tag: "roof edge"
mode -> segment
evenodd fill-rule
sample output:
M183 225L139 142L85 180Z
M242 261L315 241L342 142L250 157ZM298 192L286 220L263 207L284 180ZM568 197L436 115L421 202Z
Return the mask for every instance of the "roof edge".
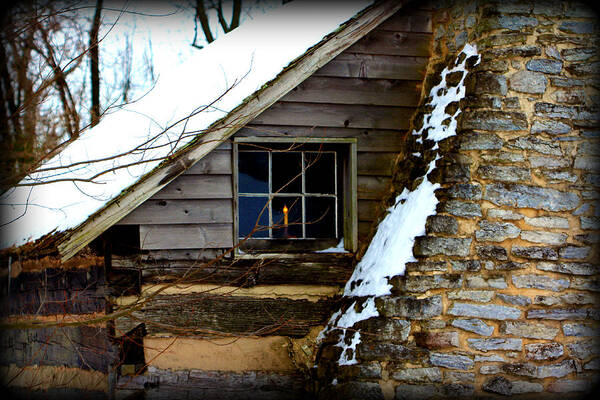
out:
M324 65L361 38L400 9L408 1L383 0L368 7L333 32L294 61L272 80L255 92L226 116L209 127L208 132L187 146L175 156L164 162L136 182L74 229L64 233L57 245L58 252L63 261L70 258L105 231L217 147L253 119Z

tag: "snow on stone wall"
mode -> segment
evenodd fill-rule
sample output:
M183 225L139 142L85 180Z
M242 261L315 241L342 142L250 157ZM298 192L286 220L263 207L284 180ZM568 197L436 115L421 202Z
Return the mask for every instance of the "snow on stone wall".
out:
M360 343L360 331L354 330L350 344L346 344L348 328L353 327L356 323L379 315L374 304L374 297L390 295L392 286L389 282L390 278L404 274L406 263L416 261L413 255L413 246L416 237L424 235L427 218L435 213L438 202L434 192L441 185L429 181L428 177L440 157L436 152L417 188L411 192L405 188L403 192L397 196L395 205L389 208L385 217L379 224L376 232L365 254L355 269L345 288L344 297L369 297L362 303L360 312L356 311L356 301L344 312L336 313L320 337L333 327L343 328L337 346L343 349L339 361L340 365L356 364L356 345ZM433 108L430 113L424 115L422 127L413 133L421 143L424 135L425 139L435 141L433 149L438 150L437 142L456 134L456 119L461 112L460 108L456 108L451 114L447 113L450 104L459 102L465 95L464 82L467 74L466 63L471 57L478 58L476 47L466 43L453 68L446 68L441 72L441 82L430 90L431 101L427 105ZM462 76L455 85L449 85L445 76L458 73ZM476 65L478 61L471 64Z

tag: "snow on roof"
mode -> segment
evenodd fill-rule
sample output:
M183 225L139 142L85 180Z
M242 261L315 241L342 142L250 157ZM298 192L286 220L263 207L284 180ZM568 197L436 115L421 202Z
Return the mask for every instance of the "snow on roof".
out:
M293 61L371 3L369 0L357 0L349 2L327 2L321 3L295 1L246 23L195 54L184 65L173 65L171 69L161 72L158 81L153 90L137 102L127 105L105 116L98 125L90 129L41 166L37 171L21 181L21 185L11 189L0 197L0 249L24 245L53 232L62 232L76 227L158 165L161 161L193 140L195 136L226 115L277 75Z

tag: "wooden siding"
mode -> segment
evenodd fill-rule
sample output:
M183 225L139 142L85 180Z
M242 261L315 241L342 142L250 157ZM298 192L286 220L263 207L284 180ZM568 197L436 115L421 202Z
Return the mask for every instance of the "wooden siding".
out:
M325 65L236 133L237 137L325 137L357 139L358 226L359 240L365 240L380 209L380 201L387 193L393 164L402 148L411 120L419 101L422 83L429 56L431 39L431 18L427 11L403 9ZM234 242L234 213L232 157L231 143L227 141L123 219L119 224L140 224L140 246L147 250L180 250L193 251L208 247L214 249L231 247Z
M426 33L416 33L410 32L390 31L375 29L370 33L347 50L346 52L364 54L405 56L422 57L427 57L429 54L430 35Z
M233 227L231 223L221 224L211 223L213 224L189 224L167 225L140 225L140 240L141 248L150 250L155 249L180 249L197 248L202 249L209 248L228 248L233 246Z
M181 249L204 249L227 248L233 246L232 181L231 143L224 143L216 150L212 152L120 221L118 225L140 225L140 248L146 250Z
M150 200L163 199L200 199L223 198L232 198L232 188L231 175L190 175L184 173L152 197Z
M300 126L270 125L253 125L249 124L239 131L235 136L245 136L260 137L264 136L279 137L311 137L357 138L357 147L362 152L389 152L396 153L402 150L403 136L406 132L391 130L366 129L318 127Z
M353 53L343 53L331 61L313 74L313 76L324 76L375 79L422 80L424 77L426 68L428 61L428 57L390 56Z
M373 106L358 104L351 105L343 104L300 103L280 101L276 103L251 122L255 124L260 124L305 126L309 124L322 127L341 127L387 129L408 129L409 121L415 108L405 107Z
M143 206L136 209L121 222L123 224L176 224L227 223L232 222L231 206L231 199L205 199L201 201L197 200L158 200L152 199L145 202Z
M408 16L403 9L320 69L238 132L237 136L270 137L352 137L357 139L359 241L367 239L372 224L381 210L380 202L387 195L393 164L402 148L413 115L419 102L422 82L430 53L431 35L431 18L428 12L421 10L412 10Z
M420 85L420 81L379 79L324 77L315 76L308 79L299 85L288 94L282 98L281 102L310 102L319 103L354 104L408 107L413 107L419 100L418 89Z

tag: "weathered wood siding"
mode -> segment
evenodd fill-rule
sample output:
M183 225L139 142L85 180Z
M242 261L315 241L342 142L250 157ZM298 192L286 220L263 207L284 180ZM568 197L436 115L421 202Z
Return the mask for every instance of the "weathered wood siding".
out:
M392 165L403 144L410 120L419 101L421 86L430 52L431 32L431 19L428 11L403 9L327 64L239 131L237 136L332 137L358 138L358 201L359 239L365 239L377 214L377 208L390 182ZM119 223L140 225L140 245L142 249L155 251L185 249L223 249L232 247L234 230L232 159L231 143L225 143L127 216Z
M254 371L207 371L196 369L179 371L175 370L149 367L147 373L136 376L127 376L120 379L118 388L120 393L127 394L138 394L143 391L143 398L150 400L171 399L233 400L245 399L262 400L306 400L312 398L306 389L306 376L300 372Z
M174 260L154 260L143 257L124 257L112 256L112 267L121 270L139 271L144 284L155 284L171 282L181 279L184 275L186 284L211 284L231 286L248 287L259 285L310 285L314 284L336 286L343 286L352 274L354 267L352 256L344 253L337 254L327 253L314 253L296 257L285 258L281 257L268 258L259 256L255 257L250 255L231 261L227 260L210 264L200 263L193 259L189 260L182 259ZM318 282L314 281L318 276Z
M79 268L66 270L61 268L48 268L41 271L23 272L16 277L11 279L10 293L2 298L0 302L0 316L4 317L11 316L72 314L86 314L100 312L104 312L106 305L105 297L106 287L106 280L103 266L94 265L87 269Z
M177 249L209 249L228 248L233 245L232 176L232 156L230 143L223 143L219 148L206 156L183 174L141 205L119 222L120 225L140 225L140 248L148 250Z
M358 198L359 240L365 240L377 215L378 208L390 181L393 162L402 148L411 118L419 101L423 77L430 54L431 32L431 20L429 11L403 9L327 64L298 86L236 134L240 136L329 137L352 137L358 139Z
M198 337L249 336L259 336L274 335L296 337L305 336L311 327L324 324L332 311L334 299L326 299L313 302L303 299L293 300L286 298L266 298L239 296L223 296L206 293L189 293L191 294L165 295L158 295L145 303L141 312L131 312L134 318L143 319L148 334L170 333L183 336L190 335ZM139 323L138 320L131 321L128 317L116 318L115 332L126 332Z
M0 335L0 365L7 366L14 363L19 367L34 365L61 366L99 371L105 373L109 372L110 363L117 358L116 347L111 344L106 328L99 326L87 326L83 325L72 327L57 327L21 330L12 329L3 331Z

